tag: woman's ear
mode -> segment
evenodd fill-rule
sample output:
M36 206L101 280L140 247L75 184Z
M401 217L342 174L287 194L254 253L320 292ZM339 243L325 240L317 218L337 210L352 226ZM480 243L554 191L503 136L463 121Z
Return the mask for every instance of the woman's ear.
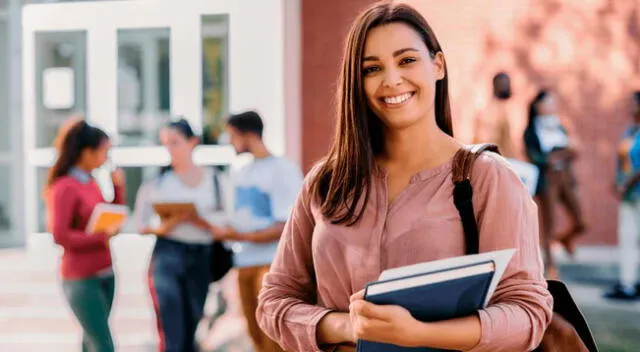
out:
M442 52L437 52L432 60L434 67L436 80L442 80L446 75L446 69L445 60L444 56Z

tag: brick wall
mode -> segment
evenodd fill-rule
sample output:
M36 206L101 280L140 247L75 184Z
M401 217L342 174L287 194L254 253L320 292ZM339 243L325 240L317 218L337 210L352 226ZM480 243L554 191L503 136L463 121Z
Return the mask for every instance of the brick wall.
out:
M316 161L325 155L332 139L335 120L334 105L335 90L342 56L344 40L354 17L373 0L302 0L302 154L303 166L306 170Z
M468 141L473 133L473 118L480 114L490 95L490 79L496 71L505 70L512 75L515 94L513 100L522 113L514 118L514 133L517 143L521 146L520 136L524 128L527 103L538 87L545 86L557 91L562 118L578 144L581 155L576 167L582 203L591 227L582 243L592 244L616 244L617 202L610 191L613 180L615 143L628 119L628 96L633 89L640 89L640 3L632 1L594 0L482 0L482 7L477 0L458 0L452 3L434 0L406 0L420 9L433 27L444 49L449 71L455 130L458 137ZM333 134L334 116L334 94L345 34L354 15L373 0L304 0L302 4L302 51L303 162L305 169L325 154Z

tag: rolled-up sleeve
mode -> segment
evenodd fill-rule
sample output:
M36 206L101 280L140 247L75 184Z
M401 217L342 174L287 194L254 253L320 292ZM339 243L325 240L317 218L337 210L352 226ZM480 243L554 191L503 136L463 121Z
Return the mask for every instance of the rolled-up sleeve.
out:
M309 183L307 179L302 191L298 196L280 241L277 253L269 273L265 276L259 296L259 302L256 314L257 320L260 326L267 335L277 342L287 351L320 351L316 337L316 328L320 320L332 310L316 305L316 288L311 243L314 223L309 204Z
M529 351L534 349L540 344L545 330L551 320L553 299L548 290L543 274L543 266L540 252L537 207L514 171L508 168L506 160L496 156L488 155L480 157L486 162L476 163L473 172L478 176L473 182L475 192L473 201L475 205L479 231L481 252L510 248L515 248L516 252L510 262L487 308L479 312L482 333L480 343L470 351Z

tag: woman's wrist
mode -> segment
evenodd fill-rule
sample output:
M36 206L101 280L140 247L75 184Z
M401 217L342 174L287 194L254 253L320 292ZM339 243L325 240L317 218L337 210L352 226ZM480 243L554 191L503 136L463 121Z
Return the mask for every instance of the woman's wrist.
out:
M348 313L331 312L323 317L318 324L317 331L317 340L320 345L327 344L331 344L354 343L354 341L349 315Z
M108 233L104 232L100 232L95 234L93 235L96 236L97 236L102 239L107 246L110 242L111 237Z
M431 324L426 322L415 320L413 328L407 330L407 334L405 336L406 345L412 347L423 347L431 345L432 337L432 333Z
M478 314L465 317L435 322L422 322L417 320L413 320L410 326L404 330L405 332L401 338L404 346L411 347L425 347L450 350L457 350L466 351L475 348L480 342L482 337L481 322Z

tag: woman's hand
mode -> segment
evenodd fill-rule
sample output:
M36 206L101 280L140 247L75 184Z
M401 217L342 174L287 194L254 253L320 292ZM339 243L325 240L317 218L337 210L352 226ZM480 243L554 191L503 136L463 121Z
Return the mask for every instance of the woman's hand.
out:
M400 346L411 347L419 347L419 342L415 337L422 323L413 318L409 311L402 307L394 305L376 305L364 300L364 291L360 291L351 297L350 312L350 318L355 340L359 339L377 342L388 343Z
M225 227L221 227L213 225L210 225L210 230L214 239L221 241L243 241L244 237L239 233L229 226Z
M120 233L120 229L119 224L117 224L117 223L106 229L106 234L110 237L112 237Z
M187 222L191 218L191 214L177 214L166 219L162 221L161 225L154 231L151 231L156 235L161 237L170 234L176 226L182 223Z
M115 169L111 174L111 177L113 185L117 187L120 187L124 186L125 182L125 176L123 170L118 168L119 169Z

